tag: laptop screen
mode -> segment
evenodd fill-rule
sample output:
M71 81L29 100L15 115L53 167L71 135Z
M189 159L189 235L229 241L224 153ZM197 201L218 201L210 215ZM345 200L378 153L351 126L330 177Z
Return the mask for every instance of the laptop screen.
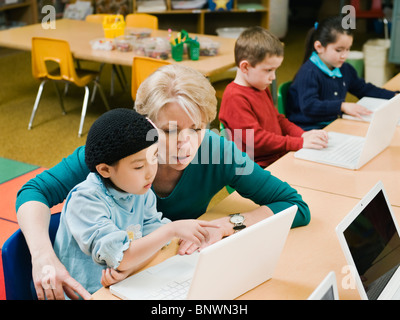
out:
M396 270L400 262L400 239L382 189L365 207L357 217L344 232L345 237L362 282L369 300L376 300Z
M331 285L321 298L321 300L336 300L335 298L334 291L333 287Z

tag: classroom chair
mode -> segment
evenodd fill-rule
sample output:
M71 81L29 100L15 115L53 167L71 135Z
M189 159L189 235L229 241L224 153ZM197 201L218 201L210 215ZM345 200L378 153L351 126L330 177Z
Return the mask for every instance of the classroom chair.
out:
M370 8L366 10L362 9L361 10L361 5L360 0L350 0L350 5L352 5L355 9L355 14L356 19L377 19L381 20L384 26L385 38L389 38L388 31L388 21L385 17L382 6L382 0L371 0L370 3Z
M133 14L129 14L125 16L125 21L127 27L140 28L148 28L153 30L157 30L158 28L158 17L156 16L144 13L137 13Z
M356 18L363 18L368 19L366 18L378 19L382 19L384 16L384 14L382 6L382 1L380 0L372 0L371 2L371 6L369 10L365 10L361 9L361 7L360 0L350 0L350 5L354 7L356 12Z
M114 82L115 76L116 76L121 87L124 92L126 91L126 82L127 84L126 78L121 65L118 65L112 64L111 77L110 92L110 96L114 96ZM86 16L85 21L93 23L102 24L105 16L109 15L107 14L91 14ZM99 73L101 73L105 63L100 63ZM96 88L95 88L92 96L94 97Z
M277 105L278 111L280 114L286 115L286 105L287 97L290 85L291 85L292 81L288 81L281 84L278 89L277 101Z
M137 91L141 83L152 73L157 69L162 66L170 64L170 62L164 60L147 57L141 56L135 56L133 59L132 72L132 76L131 85L132 83L131 94L132 98L135 102Z
M31 256L22 231L19 228L15 233L8 238L2 247L2 254L4 278L6 295L6 300L36 300L37 298L32 279L32 271ZM50 240L53 244L59 224L60 218L60 213L51 214L49 229Z
M59 99L63 113L65 114L62 97L55 82L65 82L74 84L79 87L85 87L85 92L78 135L80 138L81 136L90 93L88 85L93 81L94 87L98 88L102 99L107 109L110 110L107 100L101 87L98 82L99 72L82 69L75 69L73 57L68 42L63 40L35 37L32 40L32 72L34 78L41 80L37 95L32 112L28 128L31 129L45 83L50 80L54 83ZM56 70L48 70L46 63L50 61L57 63L58 67Z

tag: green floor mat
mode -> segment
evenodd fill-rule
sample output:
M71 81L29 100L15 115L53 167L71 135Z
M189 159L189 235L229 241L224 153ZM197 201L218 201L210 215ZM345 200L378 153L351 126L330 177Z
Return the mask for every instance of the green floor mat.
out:
M0 183L3 183L21 175L31 171L38 168L38 166L36 166L4 158L0 158Z

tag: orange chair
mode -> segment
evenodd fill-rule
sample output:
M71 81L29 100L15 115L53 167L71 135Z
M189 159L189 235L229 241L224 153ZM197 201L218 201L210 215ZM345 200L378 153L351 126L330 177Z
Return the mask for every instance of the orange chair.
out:
M152 15L143 13L137 13L133 14L128 14L125 18L126 26L128 27L141 28L148 28L153 30L157 30L158 28L158 20L157 16Z
M103 91L97 80L99 73L94 71L81 69L75 69L73 57L69 45L68 41L54 39L34 37L32 40L32 69L33 77L41 81L30 119L28 129L32 129L32 124L39 104L44 85L48 80L72 83L79 87L85 87L85 92L78 135L81 136L89 98L89 83L93 82L94 86L98 88L102 99L107 109L110 109ZM49 61L55 62L58 66L56 70L49 71L46 64ZM58 91L58 94L63 112L65 114L61 96Z
M141 56L136 56L133 58L132 73L132 89L131 93L133 100L135 100L137 91L141 83L152 73L157 69L162 66L170 64L170 62L164 60L152 58Z

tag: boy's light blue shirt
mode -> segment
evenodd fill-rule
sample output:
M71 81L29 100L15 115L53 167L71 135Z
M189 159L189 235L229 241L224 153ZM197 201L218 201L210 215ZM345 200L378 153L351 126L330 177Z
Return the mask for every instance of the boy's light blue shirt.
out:
M317 53L315 51L311 54L310 59L323 73L324 73L331 77L336 77L341 78L342 76L342 74L339 68L334 68L333 70L329 69L327 65L323 62Z
M129 246L131 241L147 235L164 224L171 221L166 218L162 218L162 214L156 210L156 198L152 190L143 195L136 195L119 191L105 184L97 174L91 172L86 179L71 190L66 199L61 216L60 224L56 237L54 247L55 252L70 274L91 293L101 288L101 278L102 270L108 267L117 268L123 257L123 253Z

